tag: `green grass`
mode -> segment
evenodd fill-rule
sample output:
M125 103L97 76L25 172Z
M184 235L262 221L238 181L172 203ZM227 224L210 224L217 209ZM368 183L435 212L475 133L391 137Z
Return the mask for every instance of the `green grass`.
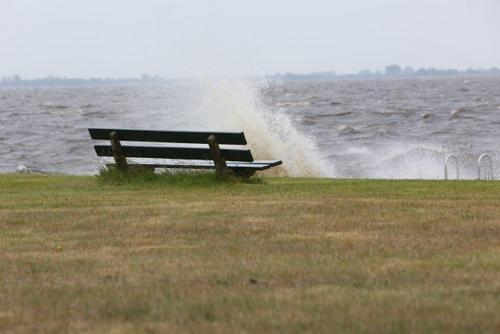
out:
M112 172L95 177L24 175L0 175L0 333L45 332L127 333L148 332L191 332L326 333L341 332L386 333L412 332L497 333L500 329L500 183L473 181L407 181L258 178L245 183L238 180L218 181L210 174L157 175L142 173L124 178Z
M213 172L201 171L189 171L154 173L150 170L141 168L131 169L128 173L124 173L113 167L101 170L96 180L102 185L125 185L135 187L142 187L146 186L159 187L171 186L178 187L201 187L205 188L223 185L227 186L229 185L241 183L256 184L263 183L263 179L256 176L250 178L232 177L222 180L216 178Z

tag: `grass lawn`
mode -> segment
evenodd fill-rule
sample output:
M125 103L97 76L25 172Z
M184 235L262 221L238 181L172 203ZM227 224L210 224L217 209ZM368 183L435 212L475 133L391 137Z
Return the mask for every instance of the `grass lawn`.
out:
M500 333L500 183L473 181L410 181L267 178L255 183L215 182L212 176L199 175L110 183L91 177L16 175L0 174L0 333L44 332L131 333L145 332L238 333L338 333L347 332L392 333L411 332Z

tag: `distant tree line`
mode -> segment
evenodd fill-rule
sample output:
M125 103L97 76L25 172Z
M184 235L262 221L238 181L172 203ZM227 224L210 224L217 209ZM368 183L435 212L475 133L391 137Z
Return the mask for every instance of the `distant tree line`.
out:
M385 75L388 76L446 76L469 75L478 75L487 74L496 75L500 74L500 69L495 67L490 69L476 69L470 68L464 71L460 71L456 69L448 69L424 68L418 68L416 71L413 67L409 66L403 68L398 65L390 65L385 68Z
M312 80L330 80L356 78L386 78L437 77L470 76L487 76L500 75L500 69L495 67L490 69L478 69L470 68L464 71L453 69L420 68L416 69L410 66L402 67L396 64L385 66L385 71L379 71L363 70L355 74L344 74L340 75L333 71L319 72L315 72L304 74L286 73L269 76L269 78L289 81ZM172 81L156 75L143 74L141 78L121 78L117 79L105 78L95 78L85 79L48 76L44 78L26 80L16 74L9 76L5 76L0 79L0 87L37 86L74 86L97 85L120 85L161 83Z
M119 85L153 83L157 83L167 81L159 76L145 74L140 78L122 78L118 79L102 78L92 78L88 79L60 77L48 76L44 78L33 79L31 80L22 79L19 75L16 74L11 76L5 76L0 79L0 86L16 87L25 86L73 86L96 85L113 85L111 84Z
M500 69L495 67L490 69L478 69L470 68L464 71L453 69L420 68L415 69L410 66L402 67L396 64L393 64L385 67L384 71L379 71L363 70L355 74L349 74L337 75L334 71L326 72L316 72L305 74L296 74L292 73L276 74L271 77L277 79L296 81L305 80L332 80L346 78L382 78L386 77L390 78L405 77L444 77L463 76L500 75Z

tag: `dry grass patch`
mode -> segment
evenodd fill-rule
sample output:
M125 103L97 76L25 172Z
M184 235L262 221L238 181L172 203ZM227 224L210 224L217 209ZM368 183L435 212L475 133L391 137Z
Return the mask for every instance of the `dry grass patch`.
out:
M374 332L499 332L500 325L500 184L496 182L380 181L276 178L247 183L214 181L211 175L200 175L106 182L90 177L0 175L0 332L78 332L99 333L176 332Z

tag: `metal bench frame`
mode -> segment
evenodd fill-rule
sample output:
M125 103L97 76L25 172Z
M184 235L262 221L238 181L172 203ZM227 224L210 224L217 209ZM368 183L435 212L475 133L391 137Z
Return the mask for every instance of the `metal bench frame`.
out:
M176 162L162 163L135 163L130 165L151 169L162 168L215 169L218 177L224 178L233 175L245 177L249 177L259 170L265 170L283 163L279 160L254 160L249 149L236 148L220 148L219 145L237 145L242 146L248 144L243 132L218 132L196 131L165 131L143 130L100 128L88 128L92 140L109 140L111 145L94 145L95 153L101 157L113 157L117 168L127 173L130 168L127 158L138 158L180 160L189 161L181 163ZM175 143L177 146L127 145L122 145L122 141L127 142L170 143ZM203 147L193 147L193 144L204 144ZM188 144L192 146L182 146L178 144Z

